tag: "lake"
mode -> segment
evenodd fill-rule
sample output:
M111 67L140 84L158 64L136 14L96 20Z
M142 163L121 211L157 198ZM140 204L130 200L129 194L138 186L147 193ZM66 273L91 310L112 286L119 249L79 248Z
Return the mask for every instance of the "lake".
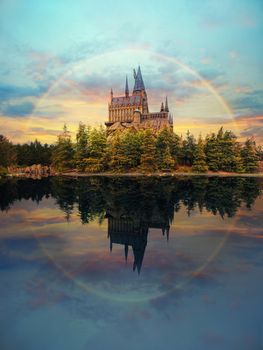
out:
M13 178L0 181L0 350L59 350L162 349L199 350L209 349L254 350L263 348L263 281L262 276L263 254L263 201L261 193L263 186L263 178L201 177L163 178L147 177L134 178L118 177L94 177L77 179L57 177L51 177L38 180Z

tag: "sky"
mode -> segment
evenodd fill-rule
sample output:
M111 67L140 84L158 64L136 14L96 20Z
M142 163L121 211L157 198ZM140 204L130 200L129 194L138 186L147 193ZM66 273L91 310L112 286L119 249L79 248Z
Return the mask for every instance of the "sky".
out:
M102 125L108 118L109 91L112 87L115 96L123 95L126 75L128 75L130 91L134 88L133 69L140 65L147 90L150 112L158 111L162 102L168 96L169 106L174 118L174 132L184 135L188 129L197 136L217 131L220 126L233 130L242 141L253 135L259 143L263 144L263 4L262 0L177 0L148 1L144 0L125 1L55 0L0 0L0 132L16 143L32 141L36 138L42 142L54 143L66 122L73 138L80 122L94 126Z

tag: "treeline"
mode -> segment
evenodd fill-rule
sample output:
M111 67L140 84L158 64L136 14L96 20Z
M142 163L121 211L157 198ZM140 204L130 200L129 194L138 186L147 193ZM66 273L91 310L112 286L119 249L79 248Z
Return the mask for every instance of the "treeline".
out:
M224 131L222 127L217 133L208 134L204 139L200 136L197 141L189 131L184 139L168 129L164 129L155 135L151 129L136 131L129 129L123 132L116 132L112 137L107 137L105 128L92 128L80 123L76 137L73 143L70 133L65 125L63 131L59 136L56 145L41 144L37 139L29 144L14 145L4 136L0 134L0 167L6 168L11 165L28 166L35 164L51 165L60 172L72 169L83 172L97 173L109 171L114 172L128 172L139 171L143 172L168 171L196 172L219 171L247 173L257 172L263 152L251 137L242 145L232 131Z
M43 144L36 140L28 144L27 143L14 145L4 136L0 134L0 167L4 169L11 165L26 166L30 166L34 164L50 165L52 161L52 153L55 147L54 145Z
M106 130L101 127L97 129L88 127L80 123L75 143L72 142L70 134L65 125L62 134L58 136L58 141L52 155L52 164L60 171L72 168L76 168L80 171L96 173L107 171L120 172L127 172L140 171L144 172L167 171L175 171L178 167L180 171L191 171L200 173L209 171L244 172L257 172L262 151L251 137L243 144L237 141L237 137L230 131L225 131L221 127L217 134L213 133L208 135L204 139L200 136L197 141L188 130L185 140L167 128L154 135L152 130L133 131L129 129L124 132L117 132L107 139Z

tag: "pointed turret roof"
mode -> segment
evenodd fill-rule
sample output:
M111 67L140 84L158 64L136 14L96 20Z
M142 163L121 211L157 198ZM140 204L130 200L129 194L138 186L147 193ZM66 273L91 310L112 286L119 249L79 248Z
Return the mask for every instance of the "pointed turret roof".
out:
M169 112L168 101L168 100L166 95L165 108L165 112Z
M163 112L164 110L164 106L163 102L162 102L160 111Z
M125 259L127 263L128 256L128 252L129 248L128 244L125 244Z
M128 97L129 97L129 93L128 80L127 75L126 77L125 92L125 96Z
M136 74L135 69L134 72L134 76L135 80L134 91L133 89L134 93L136 91L140 91L145 90L145 88L141 72L140 66L139 66Z

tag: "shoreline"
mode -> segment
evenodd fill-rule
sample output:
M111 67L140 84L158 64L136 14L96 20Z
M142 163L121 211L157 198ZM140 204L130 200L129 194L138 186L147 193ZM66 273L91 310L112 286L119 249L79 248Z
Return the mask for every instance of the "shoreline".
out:
M180 177L222 177L220 178L227 177L246 177L263 178L263 172L255 173L235 173L217 172L213 173L213 172L204 173L182 172L165 172L143 173L139 172L121 173L112 173L108 172L102 173L93 173L77 172L70 172L54 173L42 175L37 174L15 173L7 174L4 176L0 176L0 178L28 178L39 179L45 177L70 177L74 178L97 177L157 177L173 178Z
M208 173L190 173L192 172L186 173L182 172L174 173L88 173L68 172L64 172L64 173L53 175L53 176L76 177L259 177L263 177L263 173Z

